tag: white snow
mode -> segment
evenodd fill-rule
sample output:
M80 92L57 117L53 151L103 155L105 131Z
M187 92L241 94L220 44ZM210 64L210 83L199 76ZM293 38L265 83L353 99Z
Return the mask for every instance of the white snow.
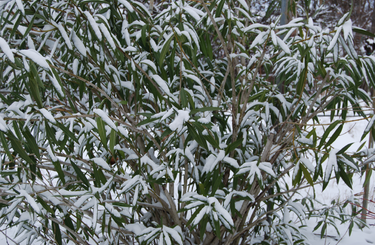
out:
M113 50L116 50L116 45L113 38L112 37L110 33L105 25L106 24L101 23L100 25L99 23L99 26L103 34Z
M60 85L60 84L55 77L56 76L52 76L48 75L52 83L56 90L60 95L62 97L64 97L64 93Z
M343 27L341 26L337 28L336 33L330 43L327 49L327 50L331 50L337 43L337 41L340 35L340 33Z
M134 12L134 10L132 6L128 1L124 0L119 0L118 2L124 5L130 12Z
M187 110L178 110L177 112L178 114L172 123L170 123L169 128L173 131L178 130L176 131L181 131L182 128L184 123L189 120L190 117L189 112L190 114L190 110L186 109Z
M72 40L74 44L77 49L82 55L86 57L87 53L87 52L86 48L84 44L74 31L72 31Z
M90 159L92 160L98 165L107 170L111 170L111 168L105 160L101 158L94 158Z
M112 128L117 131L117 127L114 123L109 117L107 114L107 113L100 109L94 109L93 112L101 117L104 122L106 123Z
M0 114L0 130L4 132L8 131L9 130L7 125L3 118L3 116L4 115Z
M19 190L20 194L20 196L22 196L26 198L28 203L29 203L29 204L34 210L35 211L38 213L40 213L40 209L38 205L32 197L24 190Z
M47 62L45 57L44 57L38 52L32 49L28 49L30 50L19 50L18 52L23 55L30 59L42 67L46 69L49 69L49 64Z
M20 10L21 11L24 16L25 14L25 12L24 7L22 3L22 0L16 0L17 5Z
M1 37L0 38L0 47L2 50L6 55L9 59L10 61L14 63L15 61L13 53L10 48L7 42Z
M39 110L47 120L48 120L52 123L56 123L56 121L52 114L44 108L43 108Z
M100 31L99 27L97 23L93 17L90 12L86 11L84 11L84 15L85 14L87 18L90 23L90 24L96 35L99 40L102 40L102 33Z
M68 48L71 50L73 49L72 45L68 36L64 28L60 22L57 26L57 27L59 30Z

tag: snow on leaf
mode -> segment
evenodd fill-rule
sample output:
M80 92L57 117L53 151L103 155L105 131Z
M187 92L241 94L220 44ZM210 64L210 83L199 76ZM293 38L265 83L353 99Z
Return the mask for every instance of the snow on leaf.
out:
M278 43L277 40L278 42L277 37L275 33L274 30L271 30L271 36L273 44L276 46L278 45Z
M84 11L84 13L86 16L90 24L96 35L99 40L102 40L102 35L100 31L99 27L97 23L93 17L90 12L86 11Z
M51 113L44 108L43 108L39 110L45 118L51 122L52 123L56 123L56 121Z
M132 6L128 1L124 0L119 0L119 3L123 4L130 12L134 12L134 10Z
M92 160L98 165L107 170L111 170L111 168L105 160L101 158L94 158L90 159Z
M176 101L179 101L175 98L176 97L172 95L166 82L158 75L152 75L152 77L155 81L166 94Z
M46 60L47 59L40 54L40 53L35 50L31 49L27 49L29 50L19 50L18 52L23 55L30 59L34 62L46 69L49 69L49 65Z
M272 171L272 167L271 163L267 162L260 162L258 166L258 168L262 170L268 174L274 177L276 177L276 176L273 170Z
M244 9L248 11L249 9L249 7L245 0L238 0L241 5L242 5Z
M327 49L329 51L335 46L339 37L341 31L343 27L341 25L336 31L336 32L329 45Z
M60 95L62 98L64 95L64 93L61 87L59 82L57 80L54 75L52 76L48 75L52 83L56 90Z
M16 0L17 5L20 10L21 11L24 16L25 14L25 12L24 7L22 3L22 0Z
M110 127L117 131L117 127L114 123L103 110L99 109L94 109L93 112L102 118L102 120L106 122Z
M257 165L257 161L253 161L251 162L245 162L241 167L240 165L240 169L237 173L237 175L242 174L248 172L249 172L249 176L248 176L250 184L251 183L253 183L255 177L257 176L260 178L261 178L261 174L260 170Z
M30 206L38 213L40 213L40 209L36 202L35 202L34 198L33 198L24 190L19 190L20 196L21 196L25 197Z
M140 159L141 165L147 164L149 165L154 169L156 169L159 165L157 164L151 159L146 155L145 155Z
M343 28L344 38L346 42L349 36L353 37L352 28L352 22L350 19L343 24Z
M336 153L340 150L336 149L332 149L329 153L329 155L326 168L324 175L324 181L327 182L329 181L330 176L333 169L334 167L337 172L338 168L337 161L337 157Z
M178 244L183 245L183 235L182 230L180 226L176 226L173 228L168 227L164 226L163 225L163 230L167 232Z
M81 40L76 34L73 30L72 33L72 40L74 44L74 45L81 54L86 57L87 53L87 52L86 48L84 44Z
M197 21L199 21L201 19L198 13L195 8L192 7L188 5L187 5L183 7L184 10Z
M309 159L305 158L306 157L301 157L300 160L310 171L314 172L315 170L314 166L312 164Z
M101 23L100 25L99 23L99 26L105 38L108 42L113 50L117 50L115 49L117 48L113 38L112 37L105 24Z
M2 50L6 55L10 61L14 63L15 61L13 53L10 48L7 42L1 37L0 38L0 47Z
M194 219L194 221L192 225L194 226L198 224L202 219L206 213L208 209L208 206L206 206L201 209L201 210Z
M79 199L75 202L73 206L77 208L80 208L85 201L89 198L93 196L91 195L81 195L83 196L79 197Z
M267 25L261 24L255 23L257 24L253 24L248 27L247 27L242 31L247 32L253 29L258 28L262 28L269 29L269 26Z
M239 166L237 162L238 161L233 158L226 156L223 158L224 163L225 162L226 162L232 166L237 169L238 167L239 169Z
M57 26L58 30L60 31L61 35L63 38L68 48L71 50L73 49L72 45L68 36L64 28L60 22Z
M277 35L276 37L278 45L282 48L285 53L290 54L291 54L291 52L289 48L283 41L284 40L281 40Z
M156 72L157 70L156 65L151 60L148 59L144 60L143 60L140 62L149 66Z
M255 47L256 45L261 44L263 43L264 39L265 36L268 35L268 32L262 32L260 33L259 33L257 37L254 40L251 45L249 49L251 49Z
M184 123L190 119L190 110L186 109L187 110L178 110L177 112L178 114L172 123L170 123L169 128L173 131L181 131L182 128Z
M6 123L3 119L3 115L1 113L0 116L0 130L4 132L7 132L9 129Z

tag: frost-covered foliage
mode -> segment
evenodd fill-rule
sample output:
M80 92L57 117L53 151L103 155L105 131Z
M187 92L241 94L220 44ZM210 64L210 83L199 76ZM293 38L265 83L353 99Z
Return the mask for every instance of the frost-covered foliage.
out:
M348 112L366 118L358 102L370 103L370 96L358 86L364 81L373 88L375 58L357 54L352 43L352 23L347 14L339 21L334 30L324 30L311 19L298 18L281 27L277 22L266 25L254 22L248 0L182 1L91 0L83 1L32 1L10 0L1 2L0 23L0 107L1 205L0 222L3 228L17 227L15 242L67 244L283 244L306 243L298 227L304 224L305 217L326 215L321 224L323 234L332 217L354 224L356 217L343 214L341 210L328 208L318 211L308 198L299 199L293 198L299 189L322 182L324 189L333 177L351 186L351 175L363 167L358 161L369 154L347 154L346 149L332 149L331 145L342 131ZM322 137L318 137L313 126L306 123L319 123L317 114L330 114L332 122ZM364 136L372 130L373 116L364 132ZM300 219L297 225L292 219L294 213Z

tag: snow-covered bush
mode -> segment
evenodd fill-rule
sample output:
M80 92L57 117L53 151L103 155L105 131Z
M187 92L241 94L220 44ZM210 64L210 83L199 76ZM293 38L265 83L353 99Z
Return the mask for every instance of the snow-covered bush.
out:
M351 175L363 167L357 160L367 155L346 153L348 146L336 151L331 146L343 129L348 112L365 117L358 101L370 103L369 94L358 87L364 81L373 88L375 79L374 70L375 58L359 56L352 46L352 24L348 15L343 16L333 31L323 30L310 19L296 19L284 26L274 23L267 25L254 23L246 0L216 0L208 1L142 1L138 0L33 1L10 0L1 2L0 23L0 100L1 212L0 221L3 228L16 227L17 242L67 244L230 244L291 244L305 241L297 226L304 224L305 214L316 214L308 199L292 198L303 187L322 182L324 189L333 176L351 186ZM332 124L328 127L322 137L318 137L311 123L319 123L317 115L324 113L331 115ZM327 210L327 215L335 214L343 221L355 222L354 217ZM291 219L290 212L295 213L302 223L296 224ZM371 130L375 116L364 131L364 136ZM322 220L323 229L329 223Z

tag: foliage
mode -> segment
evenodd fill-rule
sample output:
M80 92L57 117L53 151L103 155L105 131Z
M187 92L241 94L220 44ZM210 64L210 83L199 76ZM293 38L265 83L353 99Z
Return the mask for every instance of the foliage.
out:
M307 243L289 213L295 213L303 225L306 213L313 215L312 201L295 199L294 195L302 188L322 182L324 189L333 177L351 186L353 173L364 167L358 161L369 154L349 154L346 147L337 151L331 146L340 134L349 113L367 118L359 103L371 103L367 92L359 88L363 80L372 88L375 80L373 57L359 56L353 48L351 22L348 15L344 15L333 30L324 30L311 19L298 18L283 26L278 25L278 21L269 25L255 23L247 1L214 0L210 1L162 1L152 6L137 0L37 1L2 1L0 22L1 74L0 112L1 166L1 224L8 228L17 227L17 242L41 242L91 244L287 244ZM330 115L332 123L320 138L314 129L322 113ZM363 135L370 133L374 121L372 117ZM342 215L341 220L354 222L355 217ZM323 209L322 213L337 215L343 214Z

